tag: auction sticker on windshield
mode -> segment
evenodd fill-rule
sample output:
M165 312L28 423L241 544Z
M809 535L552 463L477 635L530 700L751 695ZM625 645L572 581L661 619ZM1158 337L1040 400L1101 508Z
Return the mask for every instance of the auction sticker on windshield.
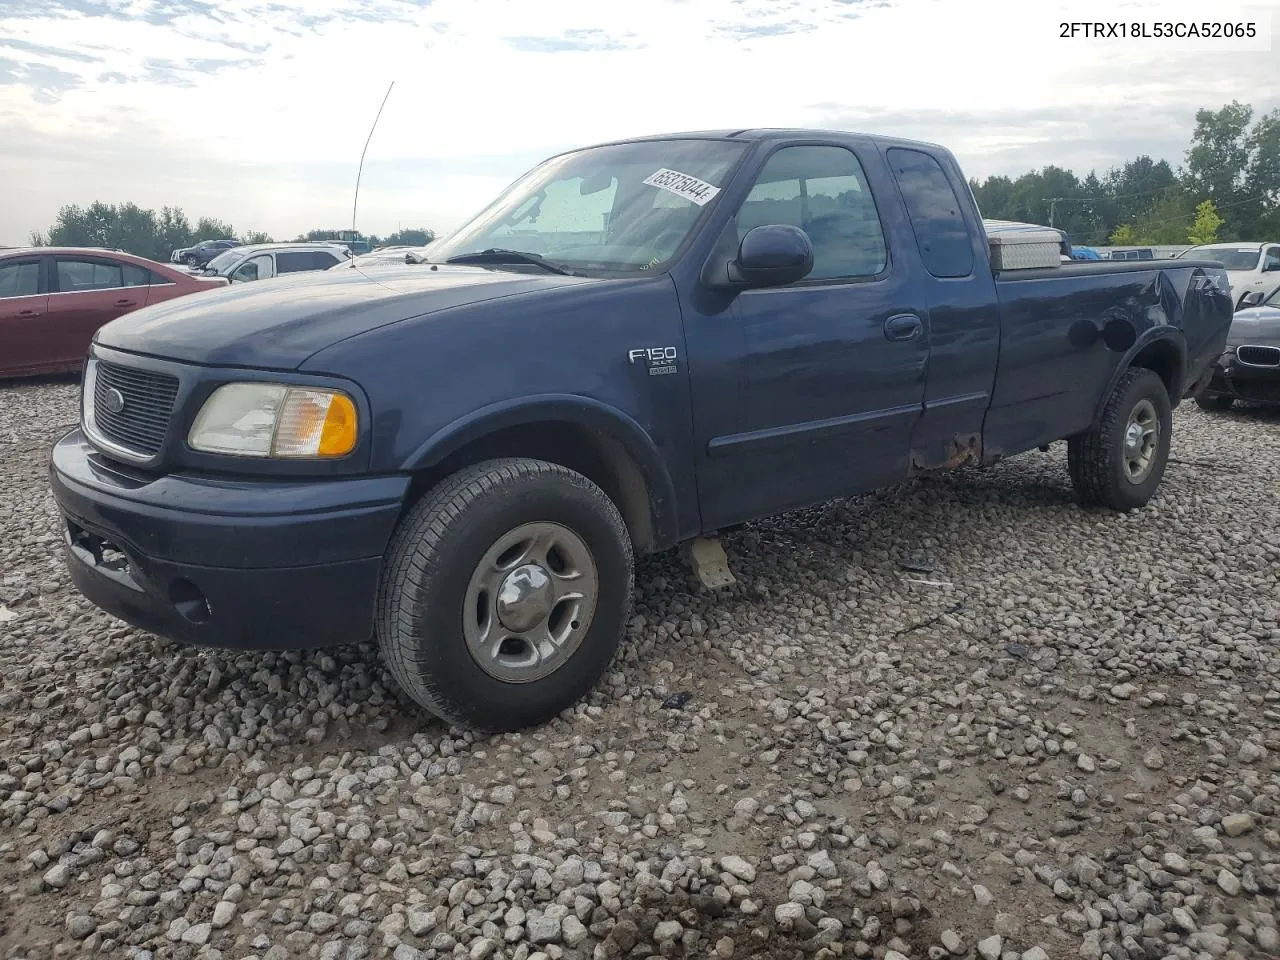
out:
M668 169L662 168L651 175L642 182L647 185L661 188L701 206L710 201L719 191L718 187L692 176Z

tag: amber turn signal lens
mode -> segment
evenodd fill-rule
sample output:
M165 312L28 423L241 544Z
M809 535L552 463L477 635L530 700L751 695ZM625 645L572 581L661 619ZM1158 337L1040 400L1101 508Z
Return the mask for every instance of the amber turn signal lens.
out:
M341 394L334 394L325 417L318 450L319 456L344 456L354 449L357 439L357 417L354 405L350 398Z
M289 387L281 407L276 425L272 454L277 457L326 458L344 456L356 447L358 428L356 411L351 398L335 391Z

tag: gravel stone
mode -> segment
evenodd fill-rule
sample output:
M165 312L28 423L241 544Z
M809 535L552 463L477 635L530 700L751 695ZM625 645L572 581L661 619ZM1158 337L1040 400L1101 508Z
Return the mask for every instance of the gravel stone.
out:
M1003 938L997 934L988 937L978 942L977 947L978 953L986 960L1000 960L1003 943Z
M755 881L757 875L755 867L739 856L730 855L721 858L720 865L723 870L746 883L751 883Z
M1224 832L1230 837L1238 837L1250 832L1254 829L1254 821L1250 814L1244 813L1232 814L1222 818L1221 824Z
M1175 412L1175 448L1160 493L1148 507L1122 516L1073 504L1061 445L977 470L927 475L885 491L747 525L722 536L739 586L719 593L693 588L679 550L636 561L636 601L626 640L597 691L542 728L498 737L451 729L406 706L370 644L298 652L216 651L172 644L113 619L84 600L69 583L46 468L49 445L78 418L74 381L0 384L0 606L0 888L7 958L84 955L276 960L637 960L715 957L909 958L1242 960L1280 954L1272 906L1280 891L1280 785L1274 774L1280 727L1279 529L1280 419L1246 407L1212 416L1185 402Z
M90 916L80 913L68 914L66 921L66 928L67 934L76 940L83 940L92 934L97 928L97 922Z
M684 931L683 925L676 921L662 921L657 924L654 929L654 938L659 944L670 943L680 938Z

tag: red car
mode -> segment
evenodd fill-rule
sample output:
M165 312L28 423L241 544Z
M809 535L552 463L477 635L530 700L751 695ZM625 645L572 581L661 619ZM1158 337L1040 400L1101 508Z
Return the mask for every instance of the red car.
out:
M0 249L0 376L23 376L77 371L81 368L94 333L106 323L137 308L203 290L225 286L228 281L221 277L198 277L157 262L121 252L87 248L48 248Z

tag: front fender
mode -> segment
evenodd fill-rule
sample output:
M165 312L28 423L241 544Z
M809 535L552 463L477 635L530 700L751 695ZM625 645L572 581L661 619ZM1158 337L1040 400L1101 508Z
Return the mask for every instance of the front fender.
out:
M639 468L646 486L655 538L658 543L671 544L678 538L674 487L664 459L648 433L636 420L623 411L590 397L570 394L545 394L490 404L456 419L435 432L407 458L402 467L405 471L414 472L434 467L465 446L499 430L535 423L569 423L606 436L618 443Z

